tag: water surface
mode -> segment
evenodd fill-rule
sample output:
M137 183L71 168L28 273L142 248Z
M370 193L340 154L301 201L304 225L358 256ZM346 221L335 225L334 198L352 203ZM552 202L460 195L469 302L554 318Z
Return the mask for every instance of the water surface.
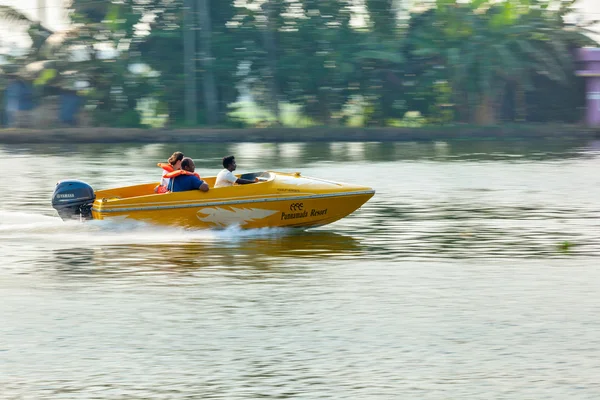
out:
M600 308L598 259L600 255L600 144L570 141L538 142L462 142L445 143L193 144L38 146L0 146L0 167L6 174L0 181L0 384L0 399L162 399L185 398L252 399L258 398L447 399L598 398L600 391ZM235 153L239 172L282 170L334 180L367 184L377 190L376 196L352 216L310 232L277 229L195 231L99 221L86 224L61 222L48 203L56 181L69 177L83 179L97 189L159 180L160 170L154 165L178 149L193 157L201 175L217 174L222 156Z

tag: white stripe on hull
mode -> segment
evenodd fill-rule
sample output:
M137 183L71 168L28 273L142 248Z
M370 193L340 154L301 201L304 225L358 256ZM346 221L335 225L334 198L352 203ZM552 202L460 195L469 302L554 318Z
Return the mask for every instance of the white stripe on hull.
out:
M301 200L325 198L350 196L375 194L375 190L370 190L366 191L339 193L321 194L317 195L295 196L272 198L264 198L256 199L209 202L190 204L182 204L178 202L180 204L174 205L135 207L103 209L92 208L92 211L100 213L114 213L119 212L142 211L185 208L195 208L215 206L264 203L283 201L297 201Z

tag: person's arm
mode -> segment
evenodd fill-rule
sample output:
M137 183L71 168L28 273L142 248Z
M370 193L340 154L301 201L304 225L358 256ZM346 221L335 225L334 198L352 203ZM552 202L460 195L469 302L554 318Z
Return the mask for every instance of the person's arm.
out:
M193 187L201 191L206 192L209 190L209 187L207 183L197 177L193 176L194 180L196 181Z
M185 177L190 179L192 180L188 182L188 185L185 190L199 190L205 192L209 190L208 184L206 183L201 179L196 176L188 176L190 177Z
M258 180L248 180L246 179L238 178L230 171L225 177L225 179L233 184L249 184L254 183Z
M163 175L161 178L161 180L158 185L154 188L154 192L157 193L164 193L169 183L169 178L165 178L164 176L166 172L167 171L163 171Z

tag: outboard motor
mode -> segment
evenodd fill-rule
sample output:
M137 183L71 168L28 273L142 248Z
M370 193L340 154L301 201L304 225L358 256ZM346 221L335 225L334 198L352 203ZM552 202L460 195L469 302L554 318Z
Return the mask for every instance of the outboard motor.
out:
M95 199L95 194L91 186L82 181L76 180L65 180L57 183L52 198L52 205L57 211L60 217L65 221L75 219L92 219L91 210L92 205Z

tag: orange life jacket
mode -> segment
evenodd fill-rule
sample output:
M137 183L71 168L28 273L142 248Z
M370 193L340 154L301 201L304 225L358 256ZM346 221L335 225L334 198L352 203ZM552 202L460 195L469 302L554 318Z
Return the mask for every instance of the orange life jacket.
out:
M157 166L162 168L166 172L163 176L163 178L167 178L169 179L174 178L181 175L195 175L200 179L199 174L190 172L183 170L175 170L171 164L167 163L157 163ZM154 189L157 194L169 193L168 187L159 185Z
M174 167L171 164L167 163L158 163L157 166L161 168L167 172L172 172L174 171Z
M164 175L165 178L167 178L171 179L181 175L193 175L199 178L200 180L200 176L198 173L192 172L194 173L184 170L175 170Z
M200 180L200 176L199 174L194 172L194 173L188 171L182 170L175 170L164 175L165 178L169 178L173 183L173 178L176 178L177 176L186 175L192 175L198 177ZM156 191L158 194L169 193L168 187L160 186L159 186ZM170 182L169 187L171 184Z
M169 163L156 163L158 164L156 165L164 170L164 175L167 175L166 174L174 171L174 167ZM166 193L168 192L167 187L159 184L154 189L155 192L159 194Z

